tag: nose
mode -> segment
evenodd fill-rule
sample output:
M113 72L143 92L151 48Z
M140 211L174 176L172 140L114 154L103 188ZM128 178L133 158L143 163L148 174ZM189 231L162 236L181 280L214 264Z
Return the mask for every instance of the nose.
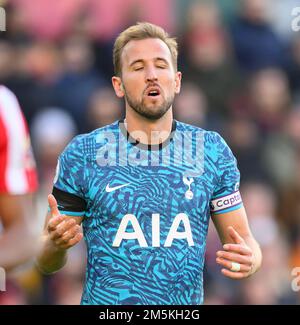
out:
M158 80L156 71L155 67L149 67L146 69L146 73L145 77L147 82L151 82L156 81Z

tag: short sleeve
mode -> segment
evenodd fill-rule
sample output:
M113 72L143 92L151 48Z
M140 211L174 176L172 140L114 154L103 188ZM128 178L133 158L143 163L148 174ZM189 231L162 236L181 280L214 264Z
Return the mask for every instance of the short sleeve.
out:
M84 216L86 208L85 193L85 177L84 173L85 169L84 140L84 136L81 135L74 138L65 149L59 157L56 169L56 174L54 180L53 193L58 203L58 208L61 213L73 216Z
M242 201L241 196L239 191L240 177L240 173L237 166L237 161L231 150L223 138L217 133L213 131L214 153L214 160L216 169L217 177L217 181L212 197L210 204L211 213L216 214L224 213L232 211L238 209L242 206Z

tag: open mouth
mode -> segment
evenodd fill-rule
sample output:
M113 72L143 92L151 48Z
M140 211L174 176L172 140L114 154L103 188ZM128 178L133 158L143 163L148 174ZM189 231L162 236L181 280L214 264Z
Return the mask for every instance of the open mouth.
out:
M160 95L160 91L158 87L150 87L147 91L147 93L146 91L147 96L154 97L156 97Z

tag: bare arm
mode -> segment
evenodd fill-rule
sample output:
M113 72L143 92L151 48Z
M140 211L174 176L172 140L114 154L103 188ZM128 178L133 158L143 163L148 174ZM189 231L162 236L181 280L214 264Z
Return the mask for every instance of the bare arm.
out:
M0 212L1 220L4 230L0 237L0 267L1 267L8 271L32 258L36 253L38 239L38 235L35 221L36 215L33 208L33 195L28 194L26 195L22 195L0 194Z
M48 200L51 211L47 214L44 231L41 240L41 248L37 258L37 265L42 272L47 274L55 272L62 268L65 264L67 260L67 250L78 243L82 239L83 235L80 231L80 225L82 221L83 217L74 217L62 215L58 212L57 203L53 195L49 195Z
M241 279L249 276L256 272L260 268L262 261L262 254L259 245L253 236L249 227L246 213L244 207L241 208L234 211L222 214L216 214L212 216L212 219L219 235L221 242L226 245L223 245L224 251L217 252L217 263L225 267L222 271L223 274L234 279ZM241 267L241 272L234 272L230 271L233 262L240 263Z

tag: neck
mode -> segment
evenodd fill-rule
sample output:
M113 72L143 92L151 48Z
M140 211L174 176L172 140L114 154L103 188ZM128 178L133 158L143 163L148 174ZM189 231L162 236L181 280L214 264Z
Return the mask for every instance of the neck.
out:
M170 135L172 128L173 116L172 107L158 120L151 120L144 117L140 115L130 108L126 110L126 117L124 122L127 130L131 136L135 139L139 140L139 142L143 144L147 144L156 145L164 142Z

